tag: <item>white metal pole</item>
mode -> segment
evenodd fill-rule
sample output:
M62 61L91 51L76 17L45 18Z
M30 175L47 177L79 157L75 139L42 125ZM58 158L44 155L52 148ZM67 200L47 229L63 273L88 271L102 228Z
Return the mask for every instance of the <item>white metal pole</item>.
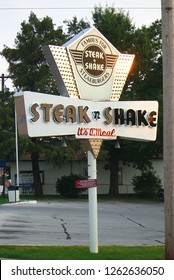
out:
M16 185L19 186L19 164L18 149L18 129L17 122L17 118L16 107L15 109L15 137L16 153L16 177L17 175L16 180Z
M97 197L97 187L93 187L88 189L88 193L89 213L89 228L90 248L90 252L94 253L98 253L98 224ZM97 167L96 169L97 164L96 159L90 150L89 152L88 150L88 178L91 179L97 179Z

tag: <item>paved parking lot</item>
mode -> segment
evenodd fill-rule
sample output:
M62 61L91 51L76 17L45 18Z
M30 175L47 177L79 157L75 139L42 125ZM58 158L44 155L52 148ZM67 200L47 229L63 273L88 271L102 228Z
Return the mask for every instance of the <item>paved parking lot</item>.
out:
M48 202L26 203L0 205L0 245L9 245L89 245L88 222L88 201L76 201L70 202ZM98 204L98 218L99 240L99 245L159 245L164 244L164 218L163 203L159 202L120 202L100 201Z

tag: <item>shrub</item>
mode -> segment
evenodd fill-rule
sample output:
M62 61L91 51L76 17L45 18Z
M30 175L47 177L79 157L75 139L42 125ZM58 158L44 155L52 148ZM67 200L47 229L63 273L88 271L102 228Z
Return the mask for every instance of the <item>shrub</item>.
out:
M61 177L61 179L57 179L56 186L56 188L57 192L61 194L62 196L70 198L78 198L80 193L81 193L86 190L84 189L79 189L75 188L75 182L76 180L80 180L84 179L81 175L73 174L70 175Z
M145 170L147 171L142 171L141 175L135 176L132 179L132 183L134 187L134 190L137 195L142 198L154 198L159 191L159 190L161 187L161 179L157 176L153 170Z

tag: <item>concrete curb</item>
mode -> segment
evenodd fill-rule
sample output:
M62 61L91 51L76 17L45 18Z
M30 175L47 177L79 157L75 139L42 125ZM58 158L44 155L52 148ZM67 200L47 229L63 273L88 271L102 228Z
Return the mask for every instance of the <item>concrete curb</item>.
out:
M30 201L26 201L12 202L7 203L0 205L2 206L6 205L4 206L18 205L23 205L27 204L25 205L32 204L37 204L37 201L36 200L32 200Z

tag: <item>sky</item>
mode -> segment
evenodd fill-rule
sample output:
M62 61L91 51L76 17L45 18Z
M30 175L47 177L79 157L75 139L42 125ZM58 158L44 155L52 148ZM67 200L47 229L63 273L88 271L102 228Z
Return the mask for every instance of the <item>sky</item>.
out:
M21 24L24 20L27 21L32 10L40 20L47 15L53 19L53 23L57 26L63 26L63 20L72 20L73 16L77 16L78 20L83 19L91 23L92 25L92 11L94 8L94 6L99 6L106 7L106 5L111 6L117 9L122 8L125 12L129 12L131 18L136 27L140 27L144 25L148 26L157 19L161 19L161 0L92 0L49 0L0 0L0 52L5 45L11 48L15 47L14 41L19 30L20 32ZM0 77L2 73L3 74L8 75L8 65L5 59L0 55ZM12 85L9 78L5 83L6 87L12 89ZM0 82L0 90L1 88L1 80Z

